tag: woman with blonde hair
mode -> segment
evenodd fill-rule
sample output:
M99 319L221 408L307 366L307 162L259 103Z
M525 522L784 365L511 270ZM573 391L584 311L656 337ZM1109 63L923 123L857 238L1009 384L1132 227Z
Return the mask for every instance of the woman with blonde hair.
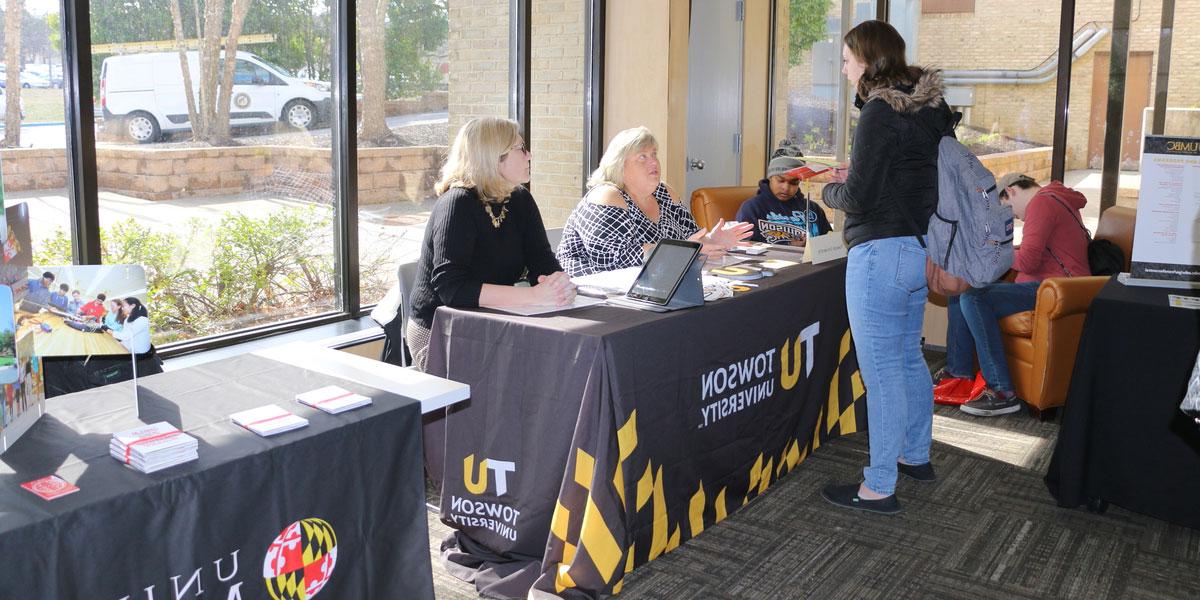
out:
M541 215L525 184L529 181L531 156L514 121L497 118L477 118L466 123L457 134L435 188L439 195L427 225L410 305L405 339L416 366L424 371L433 316L437 306L498 308L541 305L561 306L574 302L575 290L550 249ZM531 287L513 287L524 278Z
M641 265L648 250L663 239L684 239L702 242L706 256L718 256L753 234L752 224L720 221L709 231L698 227L689 211L674 198L670 190L661 180L661 167L657 156L658 144L648 128L638 127L619 132L609 144L598 166L587 182L589 190L567 219L558 252L558 259L571 277Z

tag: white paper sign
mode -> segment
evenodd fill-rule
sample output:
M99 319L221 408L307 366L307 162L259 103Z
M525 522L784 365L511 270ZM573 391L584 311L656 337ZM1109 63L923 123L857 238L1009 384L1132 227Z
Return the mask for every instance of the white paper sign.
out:
M1200 282L1200 138L1146 136L1141 165L1141 184L1131 262L1132 278L1183 282Z
M846 257L847 251L840 232L831 232L826 234L809 238L805 247L804 262L810 262L815 265Z

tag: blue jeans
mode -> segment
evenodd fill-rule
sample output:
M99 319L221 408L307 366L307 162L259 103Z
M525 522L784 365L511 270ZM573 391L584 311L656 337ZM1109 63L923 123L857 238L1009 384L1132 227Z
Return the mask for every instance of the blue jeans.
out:
M1033 309L1036 301L1036 295L1040 282L1009 283L1000 281L982 288L975 288L959 296L950 298L948 304L947 357L947 371L954 376L969 377L972 370L973 354L978 356L980 368L989 387L1000 392L1013 392L1014 388L1004 352L1001 333L998 321L1003 317Z
M913 236L873 240L857 245L849 251L846 279L847 310L861 374L867 393L868 426L870 465L864 471L865 484L874 492L886 495L894 494L898 458L909 464L928 463L931 442L933 399L931 377L921 349L921 332L927 293L925 274L925 252Z

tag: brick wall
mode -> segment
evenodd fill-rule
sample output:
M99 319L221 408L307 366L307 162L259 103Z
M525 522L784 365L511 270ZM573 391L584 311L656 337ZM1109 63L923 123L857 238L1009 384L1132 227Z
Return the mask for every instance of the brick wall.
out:
M531 62L531 145L533 156L531 186L547 227L560 227L581 197L583 136L584 0L540 0L532 3Z
M449 137L451 144L461 125L471 118L479 116L508 116L508 81L509 0L452 0L448 6L449 29L448 35L449 55Z
M1055 2L1021 2L1017 0L979 0L973 13L922 15L918 37L918 62L924 65L952 69L1033 69L1056 50L1060 4ZM1035 142L1051 144L1056 82L1037 85L975 85L975 105L968 114L969 124ZM1176 3L1175 25L1168 107L1200 107L1200 47L1185 41L1200 39L1200 3ZM1085 168L1087 164L1088 137L1092 119L1091 93L1096 54L1111 49L1111 33L1073 63L1068 141L1068 168ZM1151 1L1134 4L1130 29L1130 51L1156 53L1152 61L1156 64L1162 2ZM1078 0L1076 7L1076 31L1092 21L1111 28L1113 0ZM1153 99L1155 81L1150 80Z
M0 166L3 170L3 187L6 192L49 189L61 189L67 187L67 157L64 148L33 149L29 148L0 149Z

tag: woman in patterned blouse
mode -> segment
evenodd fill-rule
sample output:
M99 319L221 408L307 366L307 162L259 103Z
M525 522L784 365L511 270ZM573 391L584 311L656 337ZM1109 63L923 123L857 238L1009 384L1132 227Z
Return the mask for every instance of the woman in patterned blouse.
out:
M752 224L719 221L710 232L697 226L689 211L673 197L670 189L662 182L656 140L646 127L638 127L620 132L611 141L598 167L588 180L589 191L566 220L557 256L565 271L572 277L640 265L648 251L662 239L684 239L702 242L704 254L710 257L719 256L754 233Z

